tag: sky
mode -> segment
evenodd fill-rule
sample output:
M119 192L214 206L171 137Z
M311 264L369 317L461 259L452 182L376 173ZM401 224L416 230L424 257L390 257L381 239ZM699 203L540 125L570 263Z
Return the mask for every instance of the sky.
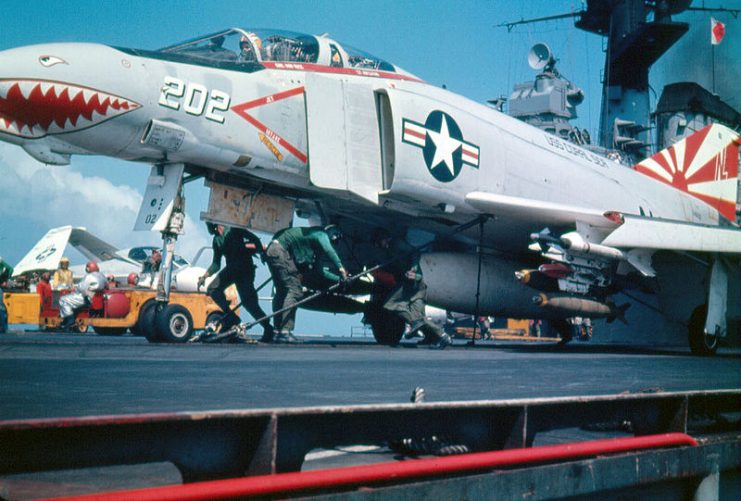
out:
M256 2L232 1L183 1L157 2L140 0L118 1L101 0L33 1L4 0L0 50L31 44L53 42L96 42L115 46L154 49L229 27L274 28L315 34L328 33L333 38L390 61L434 85L444 85L450 90L480 102L510 93L514 84L532 79L536 73L526 65L529 47L541 41L549 45L558 60L557 69L586 93L585 103L579 107L576 123L597 138L603 61L603 38L573 28L573 20L566 19L519 26L510 31L496 25L517 20L577 12L584 6L581 0L465 1L328 0ZM149 171L148 165L100 157L73 156L70 166L47 166L38 162L17 147L0 142L0 255L14 266L48 229L63 225L83 226L103 239L123 248L143 244L160 244L159 234L132 231ZM207 190L200 181L186 185L186 234L179 239L178 252L189 259L210 240L198 215L207 208ZM300 312L298 330L345 335L361 322L357 316L328 322L320 314ZM730 39L741 26L728 14L715 15L726 22ZM741 8L741 0L705 3L705 5ZM717 47L728 54L739 47L735 42ZM267 275L265 268L259 269L258 283ZM74 264L83 258L70 253Z

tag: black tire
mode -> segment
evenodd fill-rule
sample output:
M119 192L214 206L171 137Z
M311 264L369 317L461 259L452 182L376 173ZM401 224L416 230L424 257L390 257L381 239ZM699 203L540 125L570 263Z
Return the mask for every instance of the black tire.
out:
M142 319L147 318L147 310L156 306L156 301L152 300L148 300L140 309L139 314L137 320L134 325L129 328L132 334L136 336L145 336L145 331L144 326L145 320ZM147 319L153 321L153 317Z
M193 322L192 317L188 310L184 306L176 304L169 304L157 313L155 322L160 340L171 343L185 343L193 336Z
M378 344L389 346L397 346L400 342L404 332L405 322L400 318L383 309L380 305L373 305L365 314L366 321L371 327L372 332L375 339Z
M719 345L719 336L704 333L704 326L707 314L707 305L701 305L694 309L689 321L688 328L688 338L691 351L694 355L703 356L711 356L715 354Z
M207 326L212 323L217 323L221 322L221 321L224 316L224 314L220 311L216 311L212 312L207 316L204 328ZM217 333L220 332L220 325L218 329L213 332Z
M88 329L88 325L87 324L83 324L80 320L76 319L70 330L71 332L75 333L82 334L86 333Z
M158 312L163 309L163 305L155 300L150 300L149 302L145 303L140 310L138 319L135 325L136 335L144 335L149 342L153 343L160 342L161 340L156 324L156 320Z
M108 336L120 336L126 333L127 329L126 327L100 327L94 326L93 328L95 332L99 335Z

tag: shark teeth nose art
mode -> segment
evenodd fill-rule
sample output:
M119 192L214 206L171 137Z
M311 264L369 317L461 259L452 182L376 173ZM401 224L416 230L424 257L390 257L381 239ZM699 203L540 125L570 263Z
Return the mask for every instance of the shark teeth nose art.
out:
M27 138L39 138L48 135L72 132L92 127L110 119L141 107L138 103L125 98L89 88L61 82L23 79L0 79L0 132Z

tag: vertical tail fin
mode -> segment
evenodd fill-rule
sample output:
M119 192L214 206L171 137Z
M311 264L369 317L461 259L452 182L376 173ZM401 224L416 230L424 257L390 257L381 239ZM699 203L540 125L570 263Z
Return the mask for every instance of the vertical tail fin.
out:
M732 222L736 222L736 207L738 192L739 135L731 129L719 124L712 124L635 165L634 169L652 178L681 190L701 200L715 208L719 213Z

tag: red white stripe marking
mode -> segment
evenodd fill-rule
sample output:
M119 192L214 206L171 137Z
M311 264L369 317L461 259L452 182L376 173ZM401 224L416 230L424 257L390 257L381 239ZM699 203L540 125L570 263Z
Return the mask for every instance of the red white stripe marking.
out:
M427 133L425 128L409 121L405 121L404 126L404 140L408 142L416 145L421 147L425 147L426 141Z
M390 79L393 80L402 80L418 82L424 82L415 77L398 73L385 71L367 69L334 67L311 63L273 62L261 62L263 66L269 69L296 71L303 71L321 73L328 73Z
M307 155L271 129L247 112L248 110L269 104L284 99L303 94L304 92L304 86L299 87L260 98L234 106L230 109L253 125L261 132L270 139L276 142L303 163L306 164L308 160Z
M473 165L478 167L479 163L479 148L469 144L463 143L462 146L462 161Z

